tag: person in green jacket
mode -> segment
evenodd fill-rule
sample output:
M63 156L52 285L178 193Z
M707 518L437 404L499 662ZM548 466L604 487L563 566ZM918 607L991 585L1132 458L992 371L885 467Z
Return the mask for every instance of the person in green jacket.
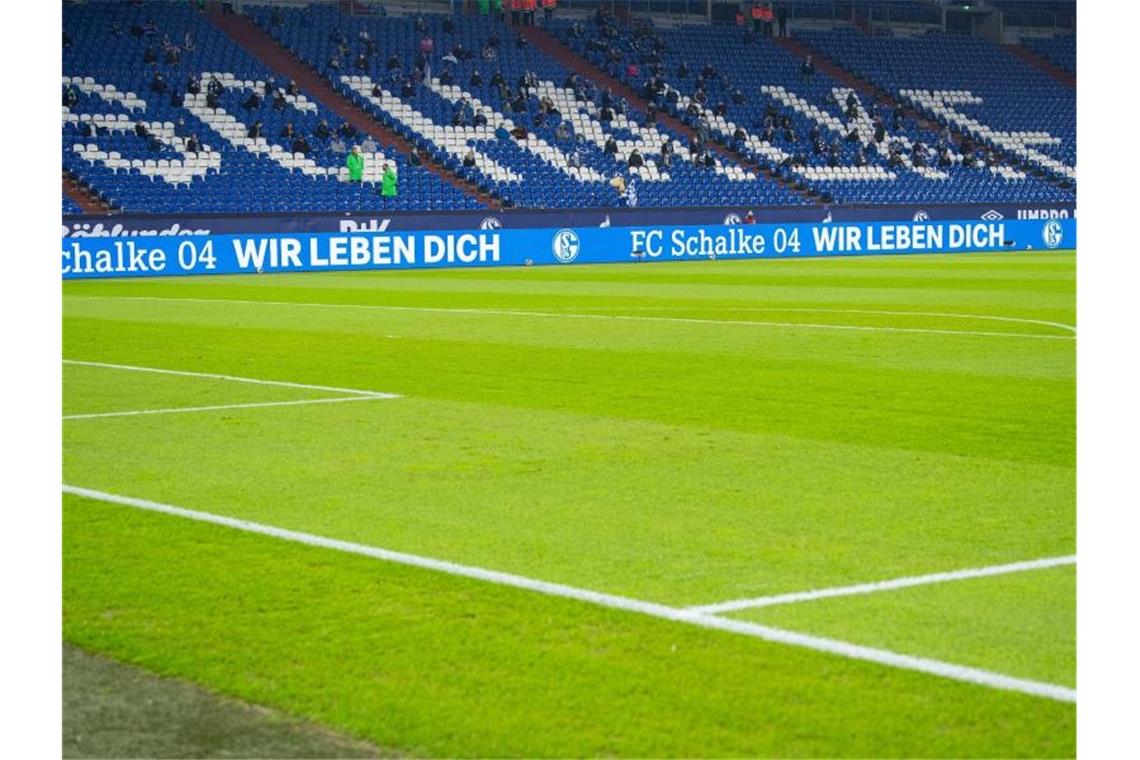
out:
M479 14L485 16L489 15L490 11L490 0L478 0L478 4Z
M364 158L358 145L354 145L351 152L346 159L346 163L349 173L349 181L355 183L361 182L364 168Z
M395 198L397 194L397 177L395 172L391 165L386 163L383 170L381 193L382 197L389 198Z

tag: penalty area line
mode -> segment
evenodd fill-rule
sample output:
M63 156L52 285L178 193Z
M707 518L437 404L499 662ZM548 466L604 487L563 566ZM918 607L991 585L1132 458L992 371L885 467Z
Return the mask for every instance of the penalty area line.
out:
M382 398L400 398L399 394L394 394L367 390L343 388L277 380L269 380L211 373L207 373L179 370L69 359L62 359L65 365L83 366L126 371L211 379L251 384L333 392L365 397Z
M64 415L63 420L75 420L186 413L240 409L295 406L335 403L383 400L391 397L378 395L359 395L357 396L344 396L332 398L308 399L287 401L247 403L188 407L178 407L157 409Z
M990 671L850 643L625 597L434 558L379 548L152 501L63 484L64 493L98 501L174 516L292 542L371 558L583 602L709 629L724 631L900 669L919 672L967 683L1069 703L1076 703L1076 690L1064 686L1024 679Z
M687 607L689 611L705 614L716 614L838 597L876 593L924 585L995 576L1076 564L1077 558L1074 554L985 567L973 568L838 587L751 598L732 600L712 604Z

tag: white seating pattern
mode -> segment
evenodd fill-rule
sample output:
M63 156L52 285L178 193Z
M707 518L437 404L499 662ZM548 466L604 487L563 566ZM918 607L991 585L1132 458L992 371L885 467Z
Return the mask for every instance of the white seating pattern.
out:
M1061 139L1043 131L998 131L957 110L954 106L983 103L982 99L965 90L937 90L901 89L900 95L924 109L930 111L954 124L962 130L974 133L986 140L1037 165L1072 179L1076 179L1076 169L1030 147L1034 145L1061 145Z

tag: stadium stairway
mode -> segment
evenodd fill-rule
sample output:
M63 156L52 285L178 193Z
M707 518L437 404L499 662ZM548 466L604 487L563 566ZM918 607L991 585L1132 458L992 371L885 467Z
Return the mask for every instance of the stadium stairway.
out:
M102 200L68 171L64 170L62 174L62 192L77 204L86 214L107 214L116 213L114 209Z
M637 91L613 77L590 61L581 57L542 27L536 25L529 27L520 27L519 31L531 45L575 73L593 81L598 87L607 87L644 112L649 104ZM725 146L710 140L709 147L727 161L765 177L813 203L817 201L808 192L785 178L774 175L768 167L753 162ZM661 123L693 140L697 138L696 132L688 125L661 110L657 117Z
M1002 45L1002 48L1031 66L1047 74L1062 84L1072 89L1076 89L1076 80L1074 76L1055 65L1043 56L1023 45Z
M391 131L334 90L321 75L292 54L244 16L211 8L207 16L210 22L271 70L295 81L318 101L362 132L371 135L380 145L391 148L406 155L410 154L412 147L404 138ZM466 194L475 198L486 207L493 207L494 201L490 196L478 191L475 185L464 180L433 161L422 151L423 167Z

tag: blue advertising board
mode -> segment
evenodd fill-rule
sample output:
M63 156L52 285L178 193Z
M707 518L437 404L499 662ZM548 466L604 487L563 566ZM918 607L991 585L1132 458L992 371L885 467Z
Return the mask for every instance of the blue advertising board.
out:
M120 214L101 216L64 216L62 232L63 238L150 236L182 236L257 233L320 233L325 232L502 229L674 225L711 225L740 223L751 210L757 223L868 222L876 221L1037 220L1075 218L1075 206L1071 203L1046 204L900 205L858 206L854 205L762 207L752 209L723 207L679 208L623 208L401 212L378 208L371 212L335 213L291 213L228 215L189 214L172 216Z
M218 274L581 264L730 258L734 259L971 252L1071 248L1076 246L1076 222L1072 218L1042 220L853 222L616 227L561 227L443 231L264 234L64 238L62 249L63 278L70 279Z

